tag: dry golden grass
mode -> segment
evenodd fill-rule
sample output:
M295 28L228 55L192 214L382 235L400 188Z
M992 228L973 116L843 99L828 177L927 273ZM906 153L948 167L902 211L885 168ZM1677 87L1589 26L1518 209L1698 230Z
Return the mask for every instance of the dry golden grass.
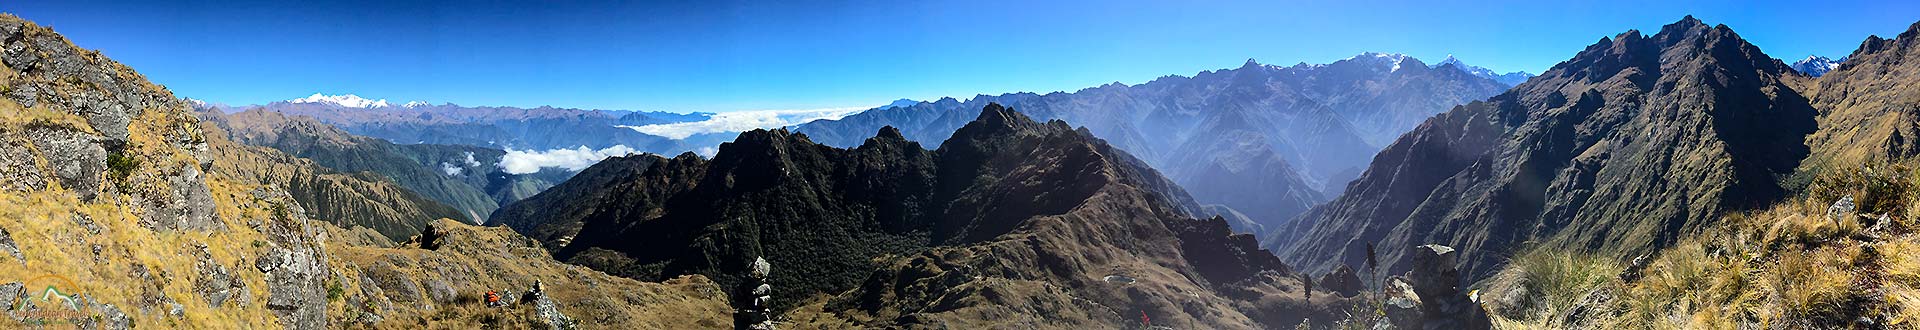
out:
M1646 329L1851 328L1863 326L1855 320L1865 318L1891 328L1912 328L1920 323L1920 237L1913 236L1914 218L1907 216L1911 206L1920 205L1920 198L1913 195L1915 172L1910 166L1880 164L1819 173L1803 195L1765 209L1729 215L1721 223L1657 253L1638 280L1624 283L1616 280L1590 282L1561 280L1567 289L1547 290L1548 311L1494 320L1502 328L1520 329L1573 327L1558 317L1565 292L1586 292L1605 287L1616 289L1616 299L1597 308L1612 312L1580 321L1581 327ZM1502 290L1501 281L1520 274L1573 274L1562 279L1579 279L1581 272L1554 272L1566 260L1574 260L1567 252L1533 252L1515 259L1489 286L1489 290ZM1829 216L1827 207L1842 196L1852 196L1860 206L1856 212ZM1887 215L1888 224L1874 224L1881 215ZM1498 292L1487 292L1482 296L1498 296Z

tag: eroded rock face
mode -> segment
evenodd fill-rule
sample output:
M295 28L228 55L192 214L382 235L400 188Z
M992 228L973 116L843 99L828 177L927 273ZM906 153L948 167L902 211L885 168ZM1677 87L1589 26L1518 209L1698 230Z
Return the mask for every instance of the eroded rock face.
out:
M156 193L147 194L145 206L148 211L142 219L143 223L153 229L205 231L226 229L224 222L217 218L215 211L216 206L210 190L206 185L199 168L191 165L182 165L176 173L165 177L169 189Z
M0 139L0 190L27 191L46 189L46 180L36 162L36 157L28 147L31 143L22 140L10 139Z
M316 329L326 327L326 307L327 299L324 287L325 279L330 276L326 267L327 255L322 245L326 237L324 230L317 230L306 223L305 213L285 192L275 188L264 188L251 192L256 198L280 201L284 211L263 223L261 230L269 237L267 253L256 258L256 269L265 273L268 294L267 307L275 312L287 329Z

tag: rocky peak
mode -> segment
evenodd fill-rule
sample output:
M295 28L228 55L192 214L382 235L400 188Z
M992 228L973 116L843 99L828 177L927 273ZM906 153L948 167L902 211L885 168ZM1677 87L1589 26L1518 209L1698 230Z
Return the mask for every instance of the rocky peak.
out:
M1433 118L1387 147L1343 196L1303 217L1307 239L1286 250L1285 261L1316 273L1359 262L1358 247L1370 243L1391 247L1442 241L1461 248L1462 271L1470 281L1489 275L1504 255L1525 241L1612 253L1638 252L1671 243L1685 231L1715 221L1722 213L1768 202L1784 193L1772 178L1789 173L1808 152L1802 141L1815 129L1813 108L1783 78L1790 70L1722 25L1711 27L1689 16L1649 37L1635 30L1601 40L1533 80L1490 99L1461 106ZM1388 248L1382 264L1395 272L1411 266L1410 251ZM1695 182L1685 188L1667 182Z

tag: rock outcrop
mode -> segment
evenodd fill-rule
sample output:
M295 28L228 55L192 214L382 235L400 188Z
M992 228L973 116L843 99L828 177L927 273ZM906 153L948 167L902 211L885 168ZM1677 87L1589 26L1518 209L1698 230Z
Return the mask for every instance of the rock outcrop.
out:
M1365 290L1365 285L1360 278L1354 269L1348 266L1343 265L1331 272L1325 274L1318 280L1315 283L1328 291L1334 292L1346 297L1352 297L1358 295L1361 291Z

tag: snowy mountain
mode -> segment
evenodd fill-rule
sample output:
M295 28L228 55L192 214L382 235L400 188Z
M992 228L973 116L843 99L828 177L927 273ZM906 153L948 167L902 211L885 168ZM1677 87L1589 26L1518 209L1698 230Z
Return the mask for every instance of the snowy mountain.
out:
M1500 74L1486 68L1467 64L1450 54L1445 59L1433 65L1436 68L1449 64L1453 64L1458 69L1474 75L1492 79L1508 86L1514 86L1524 82L1536 75L1521 71Z
M1831 59L1821 56L1811 55L1806 58L1792 63L1790 67L1795 70L1815 77L1819 77L1830 71L1837 69L1847 58L1844 57L1838 60Z
M386 99L372 100L363 98L353 94L337 95L325 95L321 93L316 93L310 96L286 101L292 103L322 103L335 105L352 108L373 108L390 107L391 105Z

